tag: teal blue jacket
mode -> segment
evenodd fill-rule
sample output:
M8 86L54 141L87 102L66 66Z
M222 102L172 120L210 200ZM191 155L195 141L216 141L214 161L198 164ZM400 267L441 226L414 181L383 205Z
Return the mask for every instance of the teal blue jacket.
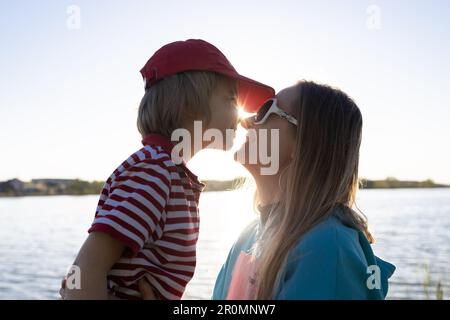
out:
M275 291L274 299L292 300L297 299L316 299L320 300L339 299L356 299L360 300L371 299L384 299L388 291L388 280L395 270L395 266L376 257L373 252L370 244L362 232L346 226L341 221L336 215L332 215L309 231L288 255L287 263L282 273L278 287ZM234 268L239 255L243 253L249 254L256 240L259 227L259 221L254 221L243 232L230 250L228 257L221 269L216 281L212 298L222 300L227 298L232 277L239 273L238 268Z

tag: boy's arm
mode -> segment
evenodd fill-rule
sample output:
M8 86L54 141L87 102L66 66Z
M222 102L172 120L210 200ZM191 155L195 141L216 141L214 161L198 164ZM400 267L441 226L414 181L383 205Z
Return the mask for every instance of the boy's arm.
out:
M80 280L81 288L77 289L69 289L67 285L64 291L64 299L107 299L107 274L114 264L121 256L125 248L124 244L105 233L101 232L92 232L89 235L80 250L74 264L80 268Z
M90 235L80 250L74 264L79 267L81 275L81 289L62 290L63 299L107 299L107 274L124 253L134 256L142 249L145 243L151 239L165 213L165 209L171 186L171 174L162 161L149 160L132 165L116 178L107 197L104 201L102 208L98 211L91 227L88 231Z

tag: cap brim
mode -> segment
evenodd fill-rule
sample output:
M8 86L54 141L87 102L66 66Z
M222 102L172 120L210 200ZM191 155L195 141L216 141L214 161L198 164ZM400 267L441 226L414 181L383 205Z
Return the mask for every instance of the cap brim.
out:
M263 104L267 100L275 96L275 90L269 86L238 74L227 75L237 80L238 80L238 104L243 107L245 112L253 113L257 111Z

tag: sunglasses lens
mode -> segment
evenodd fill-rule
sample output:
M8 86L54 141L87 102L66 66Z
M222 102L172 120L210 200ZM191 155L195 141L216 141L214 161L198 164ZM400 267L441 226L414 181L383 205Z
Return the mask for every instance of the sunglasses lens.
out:
M270 108L272 106L273 102L272 100L268 100L268 101L264 103L258 111L255 117L255 122L258 122L262 120Z

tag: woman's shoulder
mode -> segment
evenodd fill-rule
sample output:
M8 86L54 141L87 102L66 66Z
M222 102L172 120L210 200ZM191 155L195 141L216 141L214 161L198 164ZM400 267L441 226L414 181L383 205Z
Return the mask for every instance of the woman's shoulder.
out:
M320 261L334 267L348 269L359 269L364 275L366 272L367 265L377 263L370 244L365 236L362 232L347 226L342 222L336 214L333 214L314 227L301 238L290 253L288 257L288 265L295 268L299 260L303 265L307 265L310 261L313 268Z
M360 237L361 236L357 230L346 226L340 221L337 214L333 214L318 224L305 234L295 247L293 251L309 251L320 247L321 251L328 249L334 251L339 248L341 249L346 248L354 249L359 247ZM258 218L251 221L241 232L238 238L234 243L234 247L242 249L249 246L255 242L261 227L261 223L259 218Z
M331 250L347 248L351 248L354 249L359 243L360 236L358 231L350 227L344 225L336 215L334 213L318 224L305 234L296 246L296 250L304 251L308 249L321 248L322 251L327 248Z
M366 285L367 275L367 264L368 260L359 240L360 233L356 230L345 226L336 216L332 215L314 227L300 239L297 244L289 254L286 267L283 272L276 296L277 299L365 299L369 298Z
M347 226L341 220L338 214L333 214L317 225L302 237L290 253L288 257L288 261L283 278L285 282L281 289L279 298L290 297L348 299L381 299L385 297L388 290L388 279L393 273L396 267L375 256L368 240L362 232ZM377 290L370 290L367 283L376 266L381 271L376 275L378 280ZM297 283L304 283L299 289L292 289Z

